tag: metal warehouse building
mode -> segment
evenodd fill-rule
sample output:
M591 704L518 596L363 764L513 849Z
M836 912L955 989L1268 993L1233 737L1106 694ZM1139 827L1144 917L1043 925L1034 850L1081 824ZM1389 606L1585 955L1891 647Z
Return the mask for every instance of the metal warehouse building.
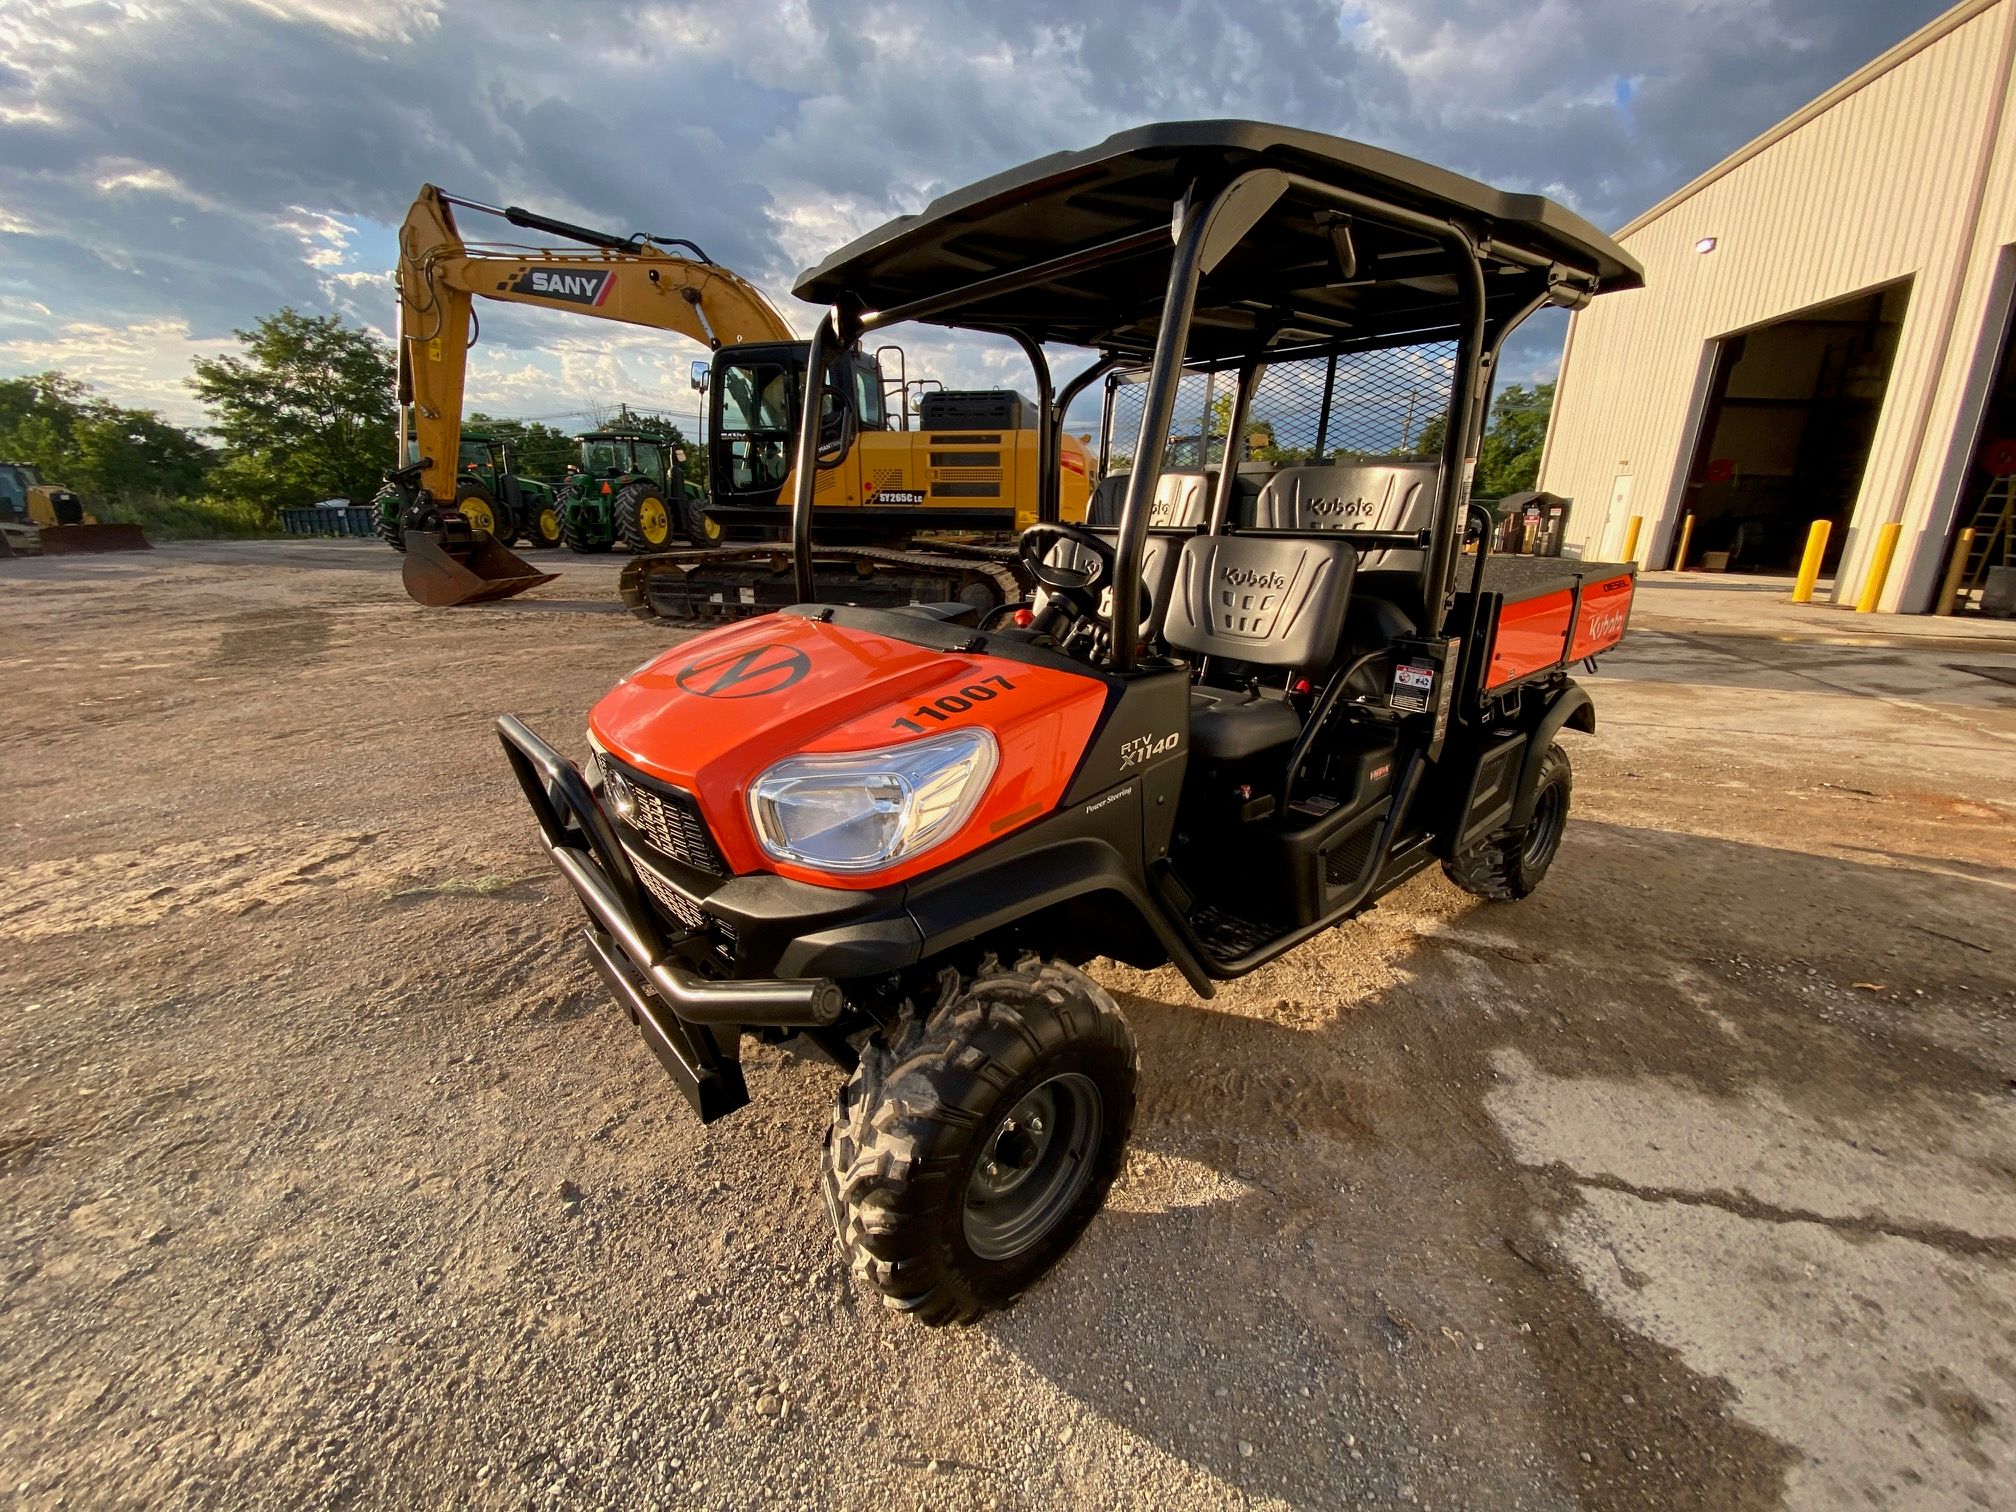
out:
M1711 552L1732 571L1791 571L1812 520L1834 522L1826 562L1838 601L1860 596L1885 522L1903 526L1879 607L1913 613L1933 608L1951 547L1963 526L2004 517L2016 461L2016 433L2016 356L2009 338L2016 281L2016 113L2008 109L2016 47L2016 0L1967 0L1623 228L1620 242L1646 265L1647 288L1599 299L1572 319L1539 486L1573 499L1565 539L1593 558L1623 553L1633 515L1643 518L1636 555L1646 567L1673 566L1683 515L1694 515L1689 566Z

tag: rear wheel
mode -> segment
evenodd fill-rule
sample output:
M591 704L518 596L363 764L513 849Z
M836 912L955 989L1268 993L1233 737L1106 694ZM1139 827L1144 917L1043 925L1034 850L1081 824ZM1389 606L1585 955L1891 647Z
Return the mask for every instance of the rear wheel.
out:
M1108 994L1076 969L1030 956L1010 971L989 960L973 980L921 1020L909 1019L892 1044L871 1043L841 1094L825 1149L822 1189L844 1253L854 1273L881 1293L886 1304L931 1325L972 1321L985 1311L1007 1305L1069 1250L1097 1212L1120 1167L1135 1107L1136 1053L1131 1032Z
M1525 824L1500 830L1444 863L1445 873L1459 886L1477 896L1496 901L1515 901L1531 894L1546 875L1559 849L1569 811L1572 792L1572 769L1566 751L1557 744L1551 746L1542 761L1532 818Z
M406 549L403 527L401 521L406 506L405 495L396 487L389 484L379 490L373 499L376 534L395 550L403 553Z
M471 528L487 531L502 545L509 546L516 537L515 524L508 506L497 500L479 483L471 478L458 479L456 491L456 507Z
M613 502L617 533L633 552L663 551L670 544L673 533L673 514L658 488L652 484L639 482L627 485L617 493Z

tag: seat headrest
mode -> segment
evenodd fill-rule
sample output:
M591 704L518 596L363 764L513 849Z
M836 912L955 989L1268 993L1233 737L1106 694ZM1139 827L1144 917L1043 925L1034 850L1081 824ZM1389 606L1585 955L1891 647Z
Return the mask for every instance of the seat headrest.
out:
M1304 530L1334 529L1409 530L1427 528L1432 522L1440 464L1434 461L1360 462L1282 468L1265 481L1256 504L1254 525L1264 528Z
M1349 542L1233 536L1199 536L1182 543L1163 631L1167 643L1182 650L1268 666L1315 667L1326 665L1335 655L1357 557Z
M1151 527L1195 527L1207 523L1218 476L1214 470L1164 470L1159 476L1150 511ZM1115 473L1102 480L1087 515L1090 523L1112 526L1119 525L1130 473Z

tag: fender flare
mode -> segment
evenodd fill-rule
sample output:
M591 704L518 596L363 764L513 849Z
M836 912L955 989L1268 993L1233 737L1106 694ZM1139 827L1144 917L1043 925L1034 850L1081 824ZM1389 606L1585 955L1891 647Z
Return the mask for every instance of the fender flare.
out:
M1509 826L1516 829L1530 822L1537 804L1538 783L1542 765L1556 735L1566 726L1593 734L1596 727L1593 702L1586 691L1571 680L1564 691L1548 706L1530 733Z

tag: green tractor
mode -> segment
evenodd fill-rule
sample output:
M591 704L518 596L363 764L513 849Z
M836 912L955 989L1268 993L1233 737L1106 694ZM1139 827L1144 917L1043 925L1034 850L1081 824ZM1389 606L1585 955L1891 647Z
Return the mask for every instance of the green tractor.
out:
M684 449L672 446L660 438L631 431L604 431L578 436L582 459L563 486L559 506L563 542L573 551L600 554L620 542L634 552L660 551L684 542L705 546L720 542L722 530L706 513L704 491L683 477Z
M537 548L554 548L562 543L562 519L558 493L552 485L514 473L509 444L486 433L464 433L460 440L455 505L471 527L488 531L500 544L508 547L522 540ZM378 535L398 550L404 551L404 517L411 499L397 482L388 481L375 497Z

